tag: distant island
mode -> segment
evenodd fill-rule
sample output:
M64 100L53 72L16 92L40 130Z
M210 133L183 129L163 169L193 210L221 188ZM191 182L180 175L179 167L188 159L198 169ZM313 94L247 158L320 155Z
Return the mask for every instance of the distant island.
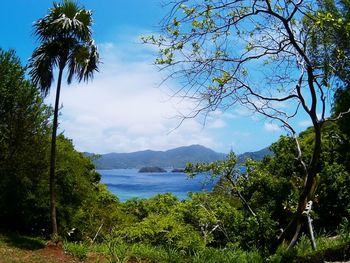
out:
M163 173L168 172L165 169L155 166L151 167L142 167L139 171L139 173Z
M225 153L219 153L200 145L192 145L175 148L165 151L157 151L149 150L127 153L109 153L95 156L93 153L83 153L87 156L93 157L93 161L97 169L101 170L122 169L136 168L139 169L142 167L159 167L179 169L179 167L185 167L187 163L207 163L219 160L223 160L227 157ZM243 153L243 154L237 156L238 160L238 164L242 164L249 158L256 160L261 160L264 156L273 154L267 147L259 151ZM173 171L177 173L181 171Z
M171 172L176 173L184 173L185 171L185 169L183 168L174 168L174 170L173 168Z

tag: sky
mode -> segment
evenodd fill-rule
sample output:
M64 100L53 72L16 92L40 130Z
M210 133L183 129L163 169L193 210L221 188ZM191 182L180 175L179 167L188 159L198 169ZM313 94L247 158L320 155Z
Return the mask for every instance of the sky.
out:
M100 67L100 72L95 74L93 81L82 83L63 84L60 102L59 131L64 133L68 138L72 139L77 150L96 153L123 152L130 152L149 149L156 150L166 150L181 146L200 144L219 152L228 152L232 150L238 154L249 151L256 151L268 146L286 132L275 123L251 113L243 108L233 108L225 112L217 111L212 113L204 124L201 118L185 120L179 127L181 120L179 113L189 112L193 106L191 102L172 97L172 91L180 87L176 81L160 85L165 76L153 64L156 54L155 48L141 44L140 36L158 32L158 24L166 13L159 0L81 0L77 2L93 11L93 36L98 47L103 64ZM32 22L45 16L52 5L52 1L40 0L13 0L2 1L0 12L0 49L14 49L24 65L25 65L38 43L33 34ZM301 131L311 124L305 116L299 116L294 122L296 129ZM50 104L54 103L55 85L45 101Z

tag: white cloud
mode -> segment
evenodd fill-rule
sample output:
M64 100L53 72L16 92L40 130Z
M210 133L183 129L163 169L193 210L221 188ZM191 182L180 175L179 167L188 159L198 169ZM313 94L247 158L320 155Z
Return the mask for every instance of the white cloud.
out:
M264 125L264 129L269 132L280 132L281 130L281 129L278 125L273 123L265 122Z
M235 115L239 116L240 117L252 117L253 115L252 110L248 109L247 107L239 106L240 107L235 107L234 111L233 109Z
M302 120L298 122L298 125L303 128L304 128L308 127L312 125L312 121L310 120Z
M218 120L214 120L212 123L211 121L207 127L209 128L216 129L224 128L226 125L225 121L221 119L216 119Z
M98 153L115 152L128 152L147 149L163 150L184 145L201 144L215 149L219 143L210 129L205 129L198 119L189 119L176 129L181 119L175 117L180 109L185 112L194 107L189 101L179 101L175 99L169 99L168 95L172 87L156 88L162 79L162 75L151 64L151 58L141 56L149 51L144 51L145 47L135 44L133 51L131 43L127 47L113 43L106 43L99 46L103 62L100 73L96 73L93 81L88 83L74 84L68 86L64 84L61 91L62 116L60 116L60 130L73 140L78 150ZM230 118L230 115L215 113L207 119L206 127L214 129L225 127L225 121ZM47 101L53 105L55 93L53 89ZM134 59L128 60L124 57L136 55L139 59Z

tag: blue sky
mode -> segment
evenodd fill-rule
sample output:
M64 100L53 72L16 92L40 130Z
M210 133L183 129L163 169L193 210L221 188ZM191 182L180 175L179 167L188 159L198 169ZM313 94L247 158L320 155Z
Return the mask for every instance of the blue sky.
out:
M234 151L238 153L258 150L269 145L285 132L278 125L260 117L242 108L235 108L225 112L216 111L208 119L205 126L200 119L192 119L184 122L179 128L175 129L179 123L178 113L190 111L192 102L171 98L171 91L179 87L175 81L159 87L158 85L164 77L152 64L155 58L155 50L150 47L140 44L140 35L156 32L158 23L166 13L159 0L98 0L80 0L79 3L93 10L94 26L94 38L99 48L103 64L92 82L63 86L61 100L60 131L73 140L77 150L99 153L116 152L128 152L147 149L164 150L184 145L201 144L221 152ZM24 0L2 1L0 12L0 47L4 49L15 49L25 65L37 43L33 33L32 25L34 21L44 16L52 5L52 1ZM304 115L294 120L297 130L301 131L311 124ZM47 103L53 103L54 88L47 99Z

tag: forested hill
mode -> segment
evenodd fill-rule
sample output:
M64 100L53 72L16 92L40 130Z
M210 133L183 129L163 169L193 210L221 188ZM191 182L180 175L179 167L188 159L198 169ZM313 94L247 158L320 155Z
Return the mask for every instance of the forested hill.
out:
M165 168L172 167L180 168L185 167L187 162L197 163L198 162L211 162L217 160L223 160L227 154L222 153L218 153L210 149L200 145L192 145L177 148L165 151L156 151L148 150L129 153L111 153L100 155L101 156L94 161L97 169L111 169L134 168L139 168L145 166L157 166ZM244 154L238 156L239 162L243 162L245 159L250 158L257 160L261 159L266 155L270 153L267 148L257 152L244 153ZM86 155L93 155L90 153L86 153Z
M102 155L94 161L97 169L109 169L132 168L139 168L145 166L157 166L165 168L170 167L184 167L187 162L210 162L216 160L221 160L225 158L225 154L216 152L210 149L200 145L192 145L190 146L181 147L165 151L158 151L148 150L129 153L110 153Z
M262 160L264 156L271 155L273 154L271 150L267 147L258 151L252 152L246 152L237 156L238 162L239 164L243 163L248 159L252 159L258 161Z

